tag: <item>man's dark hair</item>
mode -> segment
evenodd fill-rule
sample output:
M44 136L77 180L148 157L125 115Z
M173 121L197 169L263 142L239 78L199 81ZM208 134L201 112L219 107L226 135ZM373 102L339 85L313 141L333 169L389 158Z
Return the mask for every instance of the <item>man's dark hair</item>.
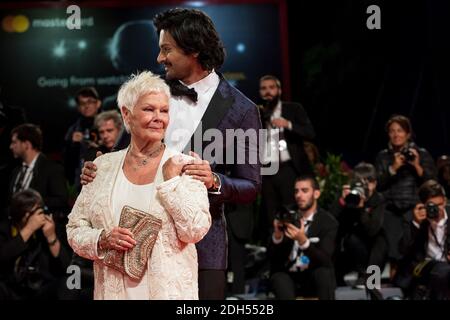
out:
M430 199L434 197L446 197L444 188L436 181L434 180L428 180L419 187L418 194L419 198L422 203L425 203Z
M295 183L299 182L300 181L310 181L312 186L314 190L320 190L320 186L317 180L313 174L303 174L296 178Z
M366 180L370 181L376 181L377 175L375 166L369 163L363 162L361 162L355 166L353 170L353 173L356 178L368 179Z
M97 91L94 87L85 87L78 90L75 95L76 101L79 105L79 97L89 97L93 98L97 100L100 100L100 97Z
M34 149L38 150L39 152L42 148L42 133L39 127L33 124L26 123L28 124L23 124L16 127L11 131L11 135L12 137L15 133L17 135L17 139L18 139L23 142L28 141L30 142Z
M15 193L12 197L10 206L9 211L9 215L11 219L12 224L17 227L22 228L23 226L22 220L26 213L31 211L35 206L39 207L43 207L44 205L43 199L39 193L33 189L25 189L25 190Z
M199 10L193 9L189 9L175 8L156 15L153 20L159 36L161 30L165 30L172 36L179 47L187 54L198 53L198 61L204 70L208 70L217 69L221 67L224 62L225 56L225 49L212 21L206 14Z

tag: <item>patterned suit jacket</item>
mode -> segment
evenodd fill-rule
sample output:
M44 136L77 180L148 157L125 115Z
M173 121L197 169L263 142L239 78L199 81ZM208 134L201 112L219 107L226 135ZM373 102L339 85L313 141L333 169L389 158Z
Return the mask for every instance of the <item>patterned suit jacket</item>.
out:
M220 83L209 104L199 126L191 138L191 145L196 153L202 154L203 158L210 162L212 171L217 173L221 180L221 189L219 195L209 194L210 206L210 211L212 218L212 224L211 228L203 240L196 244L199 258L199 269L212 269L225 270L227 266L227 239L226 224L224 209L226 203L241 204L246 204L254 201L260 188L261 180L260 172L259 149L258 141L253 141L239 138L232 140L225 139L227 133L241 129L245 132L255 132L256 136L261 128L261 122L259 112L255 104L229 83L220 75ZM206 152L208 145L213 142L202 140L202 144L195 144L196 136L204 137L204 132L209 129L215 129L219 130L224 140L221 150L212 157ZM245 152L245 161L241 165L236 159L237 155L241 155ZM230 153L234 155L233 163L227 160ZM251 160L251 155L256 156L256 162ZM185 149L185 153L189 150Z
M198 299L197 252L194 244L204 237L211 225L211 217L209 213L209 204L206 189L202 183L187 176L176 177L164 182L162 171L162 166L168 158L178 153L166 148L155 178L155 192L149 195L152 199L149 212L162 220L162 227L155 243L148 265L148 291L151 299ZM102 264L102 254L97 251L98 240L102 230L110 230L115 226L111 206L111 197L115 181L123 159L126 154L127 150L102 155L94 161L98 168L96 179L91 183L83 187L70 215L67 230L68 241L75 252L85 258L94 260L94 276L95 280L94 299L125 299L124 275Z

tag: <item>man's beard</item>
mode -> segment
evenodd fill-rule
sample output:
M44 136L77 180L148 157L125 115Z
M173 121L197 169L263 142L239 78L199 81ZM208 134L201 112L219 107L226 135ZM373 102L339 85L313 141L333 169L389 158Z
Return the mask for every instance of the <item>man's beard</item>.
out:
M314 199L312 198L303 206L302 206L298 204L299 210L303 212L305 212L312 208L314 204Z
M265 122L269 121L277 105L280 100L280 94L275 96L268 99L261 99L260 105L263 107L262 118L263 122Z
M271 110L273 111L277 105L280 100L280 95L276 95L276 96L268 98L263 98L262 101L263 99L262 105L264 106L265 110L266 108Z

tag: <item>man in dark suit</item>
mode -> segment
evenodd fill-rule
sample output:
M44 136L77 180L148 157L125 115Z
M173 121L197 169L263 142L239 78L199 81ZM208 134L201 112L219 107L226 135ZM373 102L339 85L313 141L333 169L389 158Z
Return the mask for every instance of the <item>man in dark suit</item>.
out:
M170 147L180 151L195 150L194 156L203 155L203 160L198 159L197 163L185 166L184 172L203 182L209 191L210 211L213 220L211 228L205 238L197 244L199 267L199 299L223 299L225 294L225 271L227 267L227 238L224 211L224 203L249 203L255 199L260 185L260 169L258 155L258 142L254 139L247 139L238 134L225 143L218 143L218 139L211 142L206 137L210 134L224 138L229 129L234 132L238 129L258 135L261 124L257 108L251 101L235 88L229 84L217 70L224 62L224 48L211 19L201 11L192 9L171 9L155 16L154 21L159 37L160 52L157 59L166 69L166 80L171 87L171 95L169 112L170 118L164 142ZM83 184L92 180L91 163L86 163L82 176ZM127 136L121 136L118 148L127 146ZM215 149L214 156L206 151ZM244 161L238 162L239 158Z
M48 159L41 153L42 143L42 134L40 128L32 124L24 124L18 126L12 130L10 148L15 158L19 158L22 162L21 166L15 168L12 172L9 189L9 197L11 198L14 193L26 189L31 188L39 192L43 199L45 204L55 215L66 213L67 207L67 189L64 174L64 170L62 166Z
M281 97L282 91L279 79L271 75L265 75L260 80L260 96L263 102L260 106L261 116L264 128L268 130L268 151L266 155L265 162L273 163L275 162L279 163L279 169L276 174L264 176L262 182L262 216L267 217L262 220L261 230L269 230L272 224L274 217L275 211L284 205L288 205L294 202L292 191L296 177L303 174L312 173L312 167L309 161L304 148L304 139L312 140L315 136L315 133L309 117L301 104L281 101ZM268 236L263 234L262 237ZM278 139L274 138L278 135Z
M335 240L339 224L331 214L318 207L317 201L320 196L320 189L317 181L313 175L302 175L295 181L295 194L296 206L288 209L273 222L274 230L269 250L271 266L271 281L273 290L277 299L295 299L298 294L317 297L321 299L334 299L336 283L333 264L333 255L335 247Z
M415 298L415 290L420 285L426 287L429 293L429 298L439 300L450 300L450 224L448 218L449 209L444 189L439 183L434 180L428 180L419 188L418 193L420 201L413 210L413 221L411 222L405 220L403 237L400 242L400 251L404 257L400 260L399 271L395 279L396 284L405 290L406 295Z

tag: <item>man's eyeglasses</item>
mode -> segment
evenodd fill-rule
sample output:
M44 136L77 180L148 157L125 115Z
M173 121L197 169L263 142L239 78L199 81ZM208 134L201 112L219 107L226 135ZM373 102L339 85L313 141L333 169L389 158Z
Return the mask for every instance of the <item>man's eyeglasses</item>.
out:
M88 99L90 100L81 101L77 104L81 107L87 106L90 105L94 104L98 101L95 99Z

